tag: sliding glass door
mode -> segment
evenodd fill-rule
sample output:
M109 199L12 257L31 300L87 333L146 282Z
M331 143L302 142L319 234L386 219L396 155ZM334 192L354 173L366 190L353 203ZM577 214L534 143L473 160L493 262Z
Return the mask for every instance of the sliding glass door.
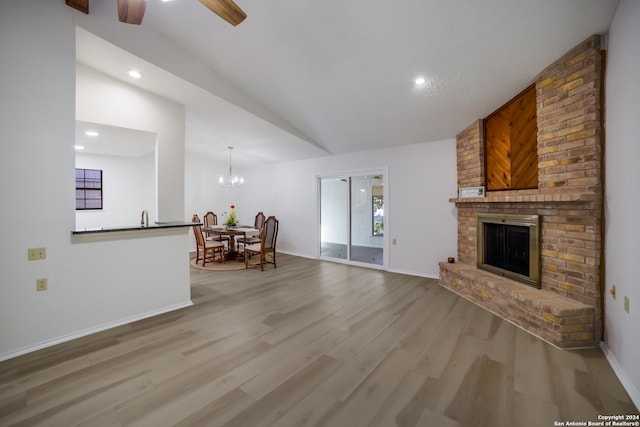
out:
M384 266L385 228L384 201L384 173L367 173L369 174L324 177L319 178L320 196L320 252L321 258L336 260L357 264L369 264L373 266Z

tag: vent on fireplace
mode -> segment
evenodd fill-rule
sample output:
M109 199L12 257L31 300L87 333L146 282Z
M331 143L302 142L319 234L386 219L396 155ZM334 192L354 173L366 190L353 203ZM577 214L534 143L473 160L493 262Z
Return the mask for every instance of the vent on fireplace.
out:
M483 213L478 213L477 236L477 264L478 268L515 280L537 288L540 288L540 221L538 215L498 214Z

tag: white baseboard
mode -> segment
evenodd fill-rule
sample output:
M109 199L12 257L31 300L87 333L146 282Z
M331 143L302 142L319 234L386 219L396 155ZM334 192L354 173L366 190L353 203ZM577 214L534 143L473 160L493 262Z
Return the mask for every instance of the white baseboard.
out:
M393 269L386 269L382 266L376 264L358 263L357 266L367 267L380 269L394 273L404 274L412 276L422 277L432 279L439 280L439 275L432 275L421 272ZM341 260L337 259L333 260L323 259L320 257L286 251L277 251L280 253L309 259L313 259L323 261L333 262L345 264L350 265L348 261L341 262Z
M6 360L29 353L82 337L113 328L137 321L169 312L188 307L193 305L193 302L190 300L185 302L161 308L112 322L109 322L98 326L80 331L42 342L7 353L0 354L0 361Z
M303 254L295 252L285 251L278 250L277 253L280 253L288 255L295 256L303 258L312 259L319 259L315 256L311 256L307 254Z
M636 408L640 408L640 392L627 375L618 362L614 355L609 348L604 340L601 344L601 348L610 365L618 378L629 395Z

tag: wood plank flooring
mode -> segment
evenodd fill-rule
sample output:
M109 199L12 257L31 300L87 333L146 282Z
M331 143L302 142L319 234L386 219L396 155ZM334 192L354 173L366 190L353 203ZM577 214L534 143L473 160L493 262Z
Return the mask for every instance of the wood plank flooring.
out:
M224 272L191 271L194 306L117 328L0 363L0 426L369 426L553 426L555 421L597 421L597 416L638 413L599 349L562 352L439 286L435 280L283 255L279 255L277 269Z

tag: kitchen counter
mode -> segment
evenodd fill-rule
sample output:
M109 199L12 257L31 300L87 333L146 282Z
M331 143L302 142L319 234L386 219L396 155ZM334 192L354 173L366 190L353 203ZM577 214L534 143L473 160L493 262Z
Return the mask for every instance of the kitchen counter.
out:
M71 231L71 243L78 243L96 241L103 241L127 239L148 238L179 234L185 233L185 230L195 225L203 225L199 223L180 221L159 221L144 227L138 226L104 227L79 229Z
M107 233L133 231L137 232L140 231L152 231L162 229L167 229L185 227L191 227L195 225L203 225L200 223L177 221L159 221L144 227L139 225L135 226L106 227L78 229L71 231L72 235L90 234L99 233Z

